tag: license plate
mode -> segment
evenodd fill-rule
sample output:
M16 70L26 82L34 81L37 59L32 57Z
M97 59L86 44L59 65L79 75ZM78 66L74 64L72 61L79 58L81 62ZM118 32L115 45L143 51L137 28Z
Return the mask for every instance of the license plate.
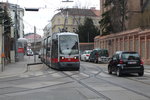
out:
M136 62L128 62L128 64L136 64Z

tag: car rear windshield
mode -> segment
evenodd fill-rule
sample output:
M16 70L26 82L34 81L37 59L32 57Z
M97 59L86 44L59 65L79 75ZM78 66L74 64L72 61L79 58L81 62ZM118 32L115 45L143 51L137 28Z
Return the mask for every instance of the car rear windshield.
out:
M124 53L123 53L121 57L123 58L121 59L128 60L136 60L140 59L140 57L138 53L126 52Z
M92 52L90 51L86 51L85 54L90 54Z

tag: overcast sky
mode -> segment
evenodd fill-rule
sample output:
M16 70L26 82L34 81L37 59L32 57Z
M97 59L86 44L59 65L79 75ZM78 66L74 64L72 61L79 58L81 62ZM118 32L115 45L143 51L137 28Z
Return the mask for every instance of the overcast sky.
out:
M97 7L95 8L99 10L99 3L100 5L99 1L101 0L72 0L75 2L67 3L62 2L62 0L0 0L4 2L7 1L10 3L18 4L19 5L23 8L40 8L38 12L30 12L25 11L24 19L25 31L24 29L25 33L25 34L31 32L35 31L34 30L34 28L32 27L36 26L37 28L37 33L41 35L43 35L43 30L44 26L46 26L51 19L56 12L57 14L57 11L56 10L60 8L69 7L77 6L82 7L86 7L90 8L91 7Z

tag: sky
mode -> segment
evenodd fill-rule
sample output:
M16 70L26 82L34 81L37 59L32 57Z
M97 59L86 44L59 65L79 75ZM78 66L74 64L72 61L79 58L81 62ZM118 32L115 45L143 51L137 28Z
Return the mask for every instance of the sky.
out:
M101 0L69 0L74 2L67 2L69 3L63 2L62 1L62 0L1 0L2 3L2 1L4 2L8 1L10 3L17 4L21 6L19 7L26 8L39 8L39 11L37 12L29 11L25 11L25 14L23 20L24 18L24 22L25 30L24 28L25 34L28 33L33 33L34 31L34 27L35 25L37 34L44 36L43 35L43 30L45 26L49 23L51 19L54 15L54 14L58 13L57 9L64 8L69 8L74 6L90 8L91 7L95 7L99 10L100 9L99 4L100 4L99 1ZM66 0L63 0L64 1Z

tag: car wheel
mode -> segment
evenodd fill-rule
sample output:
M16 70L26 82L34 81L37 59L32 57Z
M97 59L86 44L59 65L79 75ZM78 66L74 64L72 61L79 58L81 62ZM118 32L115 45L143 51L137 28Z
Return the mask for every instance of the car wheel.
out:
M95 58L94 63L98 63L98 60L96 59Z
M91 62L90 58L88 61Z
M142 72L137 74L140 76L143 76L144 74L144 72Z
M84 58L84 61L86 61L86 58Z
M121 72L120 68L117 68L116 75L119 77L122 75Z
M112 74L112 71L110 66L108 66L108 73L111 74Z

